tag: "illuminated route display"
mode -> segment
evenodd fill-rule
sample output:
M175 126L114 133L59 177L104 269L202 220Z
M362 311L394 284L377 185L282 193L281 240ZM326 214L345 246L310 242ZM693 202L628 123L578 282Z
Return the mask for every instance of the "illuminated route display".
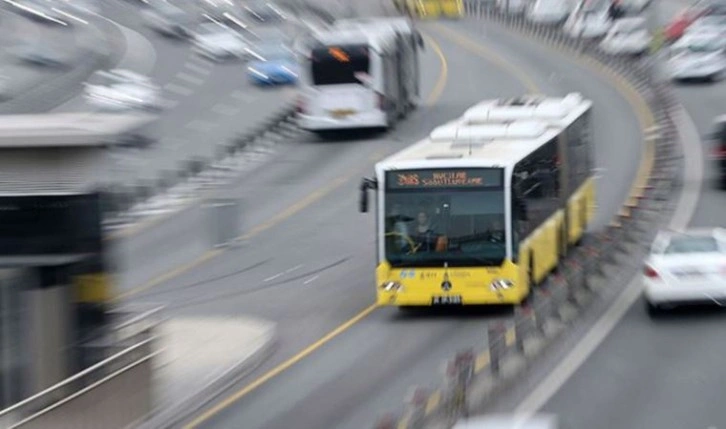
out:
M393 190L437 188L501 188L503 185L503 170L496 168L477 168L473 169L432 169L387 171L386 182L386 187Z

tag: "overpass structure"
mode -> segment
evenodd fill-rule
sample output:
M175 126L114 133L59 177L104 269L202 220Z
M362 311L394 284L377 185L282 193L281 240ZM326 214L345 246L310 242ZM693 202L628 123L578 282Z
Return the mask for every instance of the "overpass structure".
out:
M0 410L37 394L108 357L105 353L88 354L82 346L90 340L103 337L111 320L109 304L113 291L112 264L104 247L102 221L106 190L115 185L112 149L119 146L144 144L150 141L156 116L149 114L82 113L12 115L0 117L0 351ZM0 427L12 427L7 413L0 412ZM24 407L24 414L41 411ZM14 418L25 418L29 416L13 412Z

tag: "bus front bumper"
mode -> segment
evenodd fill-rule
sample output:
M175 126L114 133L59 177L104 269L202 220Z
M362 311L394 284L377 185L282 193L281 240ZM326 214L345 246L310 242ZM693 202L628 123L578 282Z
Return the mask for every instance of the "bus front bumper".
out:
M468 290L461 293L439 293L441 294L400 292L378 290L377 297L377 305L382 306L431 306L464 305L501 305L518 304L522 302L526 294L516 288L503 291L499 294L484 288L478 291Z
M322 116L316 116L299 114L297 121L299 127L305 130L312 131L340 130L344 129L371 128L388 127L386 115L382 112L375 111L373 112L358 113L347 117L337 118Z

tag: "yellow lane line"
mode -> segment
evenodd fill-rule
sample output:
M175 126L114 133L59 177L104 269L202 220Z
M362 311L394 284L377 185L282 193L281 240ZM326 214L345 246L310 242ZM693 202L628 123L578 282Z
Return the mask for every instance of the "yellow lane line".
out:
M299 201L268 221L255 227L248 232L236 238L235 240L247 240L284 221L332 192L357 175L360 175L362 170L357 170L349 174L338 178L327 186L318 190ZM121 293L116 296L112 301L117 301L149 290L169 280L187 272L207 261L223 253L223 250L216 249L206 252L196 260L180 266L149 281L144 284ZM440 99L448 79L448 63L444 54L437 42L430 37L426 35L427 40L432 47L440 62L440 72L436 82L426 101L426 105L430 106L435 104ZM371 160L376 160L383 156L386 151L382 149L371 155Z
M429 35L422 33L423 36L432 47L440 62L440 74L434 87L427 98L426 103L427 106L432 106L439 100L446 86L448 79L448 62L439 44L432 38Z
M200 415L191 422L183 427L189 429L196 427L232 404L236 401L286 370L315 351L334 338L346 331L375 310L377 307L375 304L368 307L323 337L289 359L266 373L248 385L231 395Z
M433 26L439 34L462 47L494 64L498 67L510 73L527 88L527 90L534 94L540 94L541 90L535 81L525 72L520 68L508 61L496 51L468 38L457 32L440 24L436 23Z
M351 319L305 349L278 366L274 368L241 389L233 393L186 425L183 429L193 429L219 413L243 397L264 384L330 341L337 336L368 316L377 306L373 304ZM443 52L437 42L427 35L426 37L441 61L441 71L439 79L427 100L427 104L431 105L438 101L443 92L444 87L448 78L448 64ZM504 67L500 64L509 64L500 58L496 61L492 58L492 62ZM399 424L407 424L405 416ZM434 408L439 403L429 404ZM487 56L483 50L479 55Z
M430 396L427 402L425 410L425 415L429 415L438 407L440 403L442 398L442 394L441 390L437 390Z

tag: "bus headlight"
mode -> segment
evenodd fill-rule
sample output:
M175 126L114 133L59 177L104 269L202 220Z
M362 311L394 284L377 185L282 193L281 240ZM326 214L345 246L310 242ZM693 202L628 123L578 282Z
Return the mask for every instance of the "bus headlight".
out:
M383 283L380 287L380 288L387 292L396 291L394 292L401 291L402 291L403 287L401 283L393 281Z
M510 288L513 286L513 282L509 280L505 279L494 279L490 284L490 289L493 291L505 290Z

